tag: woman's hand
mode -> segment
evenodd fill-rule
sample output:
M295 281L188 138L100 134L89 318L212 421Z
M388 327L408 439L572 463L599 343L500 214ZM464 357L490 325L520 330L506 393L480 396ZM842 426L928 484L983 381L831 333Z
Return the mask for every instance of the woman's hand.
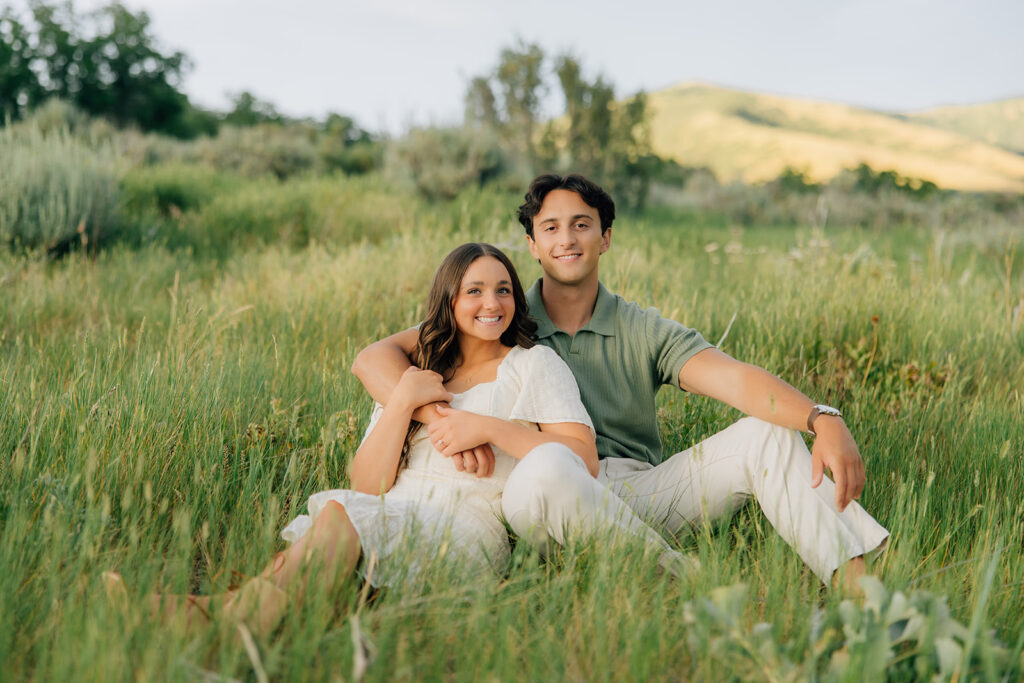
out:
M414 367L409 367L403 373L390 398L389 402L397 402L403 411L411 412L424 405L436 402L447 402L453 400L453 395L444 388L442 376L435 372Z
M434 408L440 416L428 426L429 438L438 451L447 457L469 450L488 442L487 425L493 418L444 406L439 405ZM478 472L478 476L487 476L483 474Z

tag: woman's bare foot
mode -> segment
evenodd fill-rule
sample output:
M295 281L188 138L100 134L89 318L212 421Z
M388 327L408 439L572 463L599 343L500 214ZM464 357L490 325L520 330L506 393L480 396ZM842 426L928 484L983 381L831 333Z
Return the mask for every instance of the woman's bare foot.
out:
M863 591L859 583L859 579L868 573L865 561L863 556L858 556L853 558L843 566L839 567L833 575L832 584L834 588L840 590L843 595L855 598L863 597Z
M128 605L128 597L126 587L120 574L114 571L104 571L101 576L108 600L117 609L123 611L127 609Z
M288 595L270 580L257 577L247 582L239 589L229 596L223 606L222 613L235 621L244 622L257 634L266 635L273 631L283 616L288 603Z
M164 623L168 623L184 614L186 628L211 622L211 618L209 610L211 598L206 596L163 594L150 594L146 599L149 616ZM106 571L101 575L108 599L112 605L122 611L126 611L130 603L127 588L122 576L116 571Z

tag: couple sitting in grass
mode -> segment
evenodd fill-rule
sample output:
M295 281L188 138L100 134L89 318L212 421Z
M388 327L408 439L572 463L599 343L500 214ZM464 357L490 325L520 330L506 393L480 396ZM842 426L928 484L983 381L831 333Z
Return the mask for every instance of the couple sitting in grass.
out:
M443 563L464 574L488 567L501 572L510 555L505 521L517 535L542 547L601 532L637 536L667 571L677 575L699 570L696 563L672 549L655 529L674 534L730 514L752 495L776 530L824 584L840 578L849 583L864 572L864 555L883 546L889 534L855 501L864 487L864 469L857 447L838 410L818 404L767 371L736 360L711 346L699 333L608 292L598 279L599 257L610 248L615 203L599 186L580 176L543 175L533 181L518 212L531 253L543 267L543 275L525 294L510 260L497 248L476 243L459 246L445 258L433 279L424 323L369 346L358 355L353 370L378 404L350 468L351 489L324 491L309 498L309 513L292 521L282 533L293 545L277 555L260 576L224 598L223 611L240 616L255 614L260 628L270 628L307 580L339 582L357 569L375 586L419 582L428 564ZM721 400L750 416L687 450L664 459L656 421L655 396L662 383ZM192 607L205 615L212 598L192 596L182 600L154 596L160 609L175 611ZM797 431L803 428L816 436L810 453ZM835 481L822 476L828 466Z

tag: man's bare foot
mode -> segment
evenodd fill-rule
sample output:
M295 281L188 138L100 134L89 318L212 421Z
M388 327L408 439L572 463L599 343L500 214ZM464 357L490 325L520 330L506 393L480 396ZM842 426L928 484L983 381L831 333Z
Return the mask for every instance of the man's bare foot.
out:
M842 595L854 598L859 598L863 597L863 590L859 583L860 578L867 575L867 568L863 556L857 556L838 568L833 575L832 582L833 588L839 590Z
M701 565L693 554L683 554L673 550L666 550L659 557L657 568L658 573L667 575L676 580L686 582L693 582L700 571Z

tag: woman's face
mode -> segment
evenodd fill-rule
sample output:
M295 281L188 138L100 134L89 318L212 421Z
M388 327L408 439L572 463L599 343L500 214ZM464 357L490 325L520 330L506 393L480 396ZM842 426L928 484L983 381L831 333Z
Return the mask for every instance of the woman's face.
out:
M471 263L465 273L452 305L457 328L460 334L483 340L497 340L509 328L515 309L511 277L504 265L494 257L482 256Z

